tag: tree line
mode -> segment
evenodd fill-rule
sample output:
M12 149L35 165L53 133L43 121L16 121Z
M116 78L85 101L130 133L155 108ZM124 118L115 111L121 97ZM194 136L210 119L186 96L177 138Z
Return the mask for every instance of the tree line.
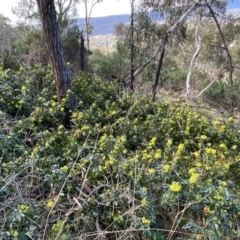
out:
M238 51L238 43L239 29L236 18L227 17L226 10L227 1L207 0L191 1L187 0L179 2L173 1L154 1L144 0L140 1L129 0L131 11L129 25L120 24L114 29L117 37L116 50L108 56L103 56L97 64L94 58L100 58L103 53L90 49L90 41L91 27L90 20L93 7L102 1L82 1L85 7L85 26L82 32L76 24L76 16L77 4L81 1L67 1L61 0L53 1L20 1L13 11L21 18L25 20L25 24L21 23L18 29L25 28L21 36L25 40L16 39L10 45L19 47L23 53L21 57L29 60L26 64L39 63L46 64L50 60L55 75L56 85L59 101L71 87L71 75L66 63L71 62L73 68L97 73L108 79L114 76L126 86L133 90L138 82L146 79L152 82L152 100L155 101L158 87L163 85L164 79L169 78L169 74L176 79L184 76L186 97L190 99L197 99L218 83L228 91L227 100L228 108L233 112L238 106L235 91L237 82L236 77L238 70L239 59L235 55L234 50ZM193 94L197 80L201 74L206 78L205 84L197 83L198 92ZM176 71L168 70L169 62L176 64ZM186 64L182 64L181 60L175 60L183 54ZM41 20L42 32L39 27L39 23L34 25L37 20ZM73 98L69 103L68 108L73 109ZM8 21L3 17L2 22L8 27ZM163 18L164 22L160 23L157 15ZM214 34L206 34L209 30ZM87 44L83 47L84 39ZM26 45L33 42L33 46ZM234 30L229 29L230 24ZM79 38L83 39L80 44ZM111 63L115 67L110 67ZM79 55L80 48L82 49Z

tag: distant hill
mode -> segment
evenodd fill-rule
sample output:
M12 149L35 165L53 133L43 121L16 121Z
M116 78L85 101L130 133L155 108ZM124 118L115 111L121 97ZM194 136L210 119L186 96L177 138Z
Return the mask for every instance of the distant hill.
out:
M114 27L119 23L128 23L130 20L130 15L128 14L124 14L126 15L115 15L103 17L94 17L90 19L90 22L93 27L93 36L96 35L105 35L112 34L114 31ZM78 25L81 30L83 28L85 23L85 19L83 18L79 18L78 21Z
M93 27L93 31L92 36L105 35L113 34L114 32L114 28L117 24L122 23L129 23L130 21L130 14L126 14L122 15L114 15L103 17L91 17L90 22ZM234 15L238 15L238 13L240 17L240 1L237 0L233 1L229 1L227 8L229 13ZM80 29L84 29L83 28L85 24L85 20L84 18L80 18L76 21Z

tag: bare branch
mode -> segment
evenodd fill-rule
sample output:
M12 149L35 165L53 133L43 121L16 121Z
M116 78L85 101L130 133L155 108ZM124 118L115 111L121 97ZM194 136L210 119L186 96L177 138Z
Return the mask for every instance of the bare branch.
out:
M166 31L167 37L171 35L174 31L186 21L187 17L191 14L193 10L199 6L198 1L193 3L192 4L188 9L180 18L171 28L169 28L167 32ZM165 40L163 41L161 41L161 42L151 57L144 62L141 68L137 69L134 73L134 78L136 78L148 64L152 62L158 55L161 52L163 44L164 44Z

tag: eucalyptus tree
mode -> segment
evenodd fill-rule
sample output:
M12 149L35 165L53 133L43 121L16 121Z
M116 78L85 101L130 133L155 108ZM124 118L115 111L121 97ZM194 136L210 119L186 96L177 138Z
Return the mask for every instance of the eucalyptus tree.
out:
M158 79L159 79L167 45L168 45L170 39L174 36L187 20L191 15L196 15L200 13L205 12L206 15L210 15L209 10L210 8L216 10L214 11L224 10L226 5L227 1L214 0L208 1L210 0L199 0L195 1L191 0L182 0L181 2L177 1L165 0L160 1L156 0L142 0L141 4L141 8L147 11L151 10L159 13L163 16L166 28L165 32L163 33L158 41L158 44L153 52L150 57L147 57L142 64L134 73L135 78L141 73L146 66L155 61L156 57L160 54L153 91L154 96L153 97L153 101L155 100L156 88L158 84Z

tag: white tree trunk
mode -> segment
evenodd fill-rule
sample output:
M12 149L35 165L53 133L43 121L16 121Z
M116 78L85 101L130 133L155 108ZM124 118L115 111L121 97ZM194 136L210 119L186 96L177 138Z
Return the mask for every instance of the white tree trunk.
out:
M187 97L190 98L191 98L192 87L191 84L191 78L195 62L198 56L202 46L202 40L200 35L199 34L199 19L198 17L197 27L195 37L196 41L196 45L197 47L195 52L192 57L190 64L188 73L186 81L186 87Z

